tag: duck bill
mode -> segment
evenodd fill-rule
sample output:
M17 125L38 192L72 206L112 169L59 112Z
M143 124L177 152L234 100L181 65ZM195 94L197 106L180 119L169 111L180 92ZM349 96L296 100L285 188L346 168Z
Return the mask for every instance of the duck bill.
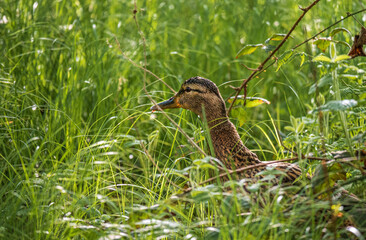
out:
M167 100L157 104L157 105L151 107L150 110L154 111L158 111L159 110L158 106L162 109L181 108L179 107L181 107L176 98L175 97L171 97L171 98Z

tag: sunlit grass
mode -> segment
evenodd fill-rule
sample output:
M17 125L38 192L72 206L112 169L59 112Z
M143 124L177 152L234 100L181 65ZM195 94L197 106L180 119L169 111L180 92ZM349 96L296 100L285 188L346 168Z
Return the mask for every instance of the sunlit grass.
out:
M297 185L276 187L261 182L253 184L234 180L224 183L218 180L206 185L199 184L218 172L218 163L200 154L162 114L149 112L150 102L142 88L145 74L121 56L114 38L120 42L122 51L136 63L143 65L144 49L133 18L133 1L38 1L6 0L0 3L0 86L1 90L0 101L0 238L5 239L184 239L333 239L334 225L339 237L351 236L343 224L351 214L345 212L334 223L329 201L314 198L307 179L301 179ZM233 93L229 85L237 85L250 73L238 63L243 62L250 67L256 67L267 53L262 52L244 59L233 59L243 44L261 42L274 33L285 33L299 13L295 1L209 1L205 3L194 1L138 1L138 22L147 41L147 67L177 90L184 79L198 75L212 79L218 85L224 98ZM248 94L269 99L273 104L235 112L231 116L245 144L265 161L295 156L280 145L280 136L289 149L304 154L323 155L317 141L318 127L315 115L308 114L306 104L313 104L307 89L314 83L307 80L308 68L306 64L300 72L296 59L276 73L270 69L248 88ZM359 3L338 1L321 3L304 21L312 34L331 23L333 18L360 8ZM208 153L209 146L205 126L197 116L185 109L166 112ZM339 125L331 121L333 113L325 113L325 141L330 150L343 150L345 145L338 133ZM172 95L168 88L149 75L147 81L148 91L157 102ZM350 136L354 138L366 131L363 110L359 108L359 113L348 118ZM291 125L290 114L306 123L306 132L296 138L283 127ZM364 179L345 187L365 200ZM303 40L303 32L299 27L290 45ZM306 162L304 171L313 172L318 162ZM360 176L360 170L350 168L346 170L351 177ZM355 141L355 149L363 149L364 137ZM354 31L359 30L348 20L344 25ZM184 188L194 189L189 193L184 193ZM312 23L315 17L319 19L316 25ZM249 193L242 188L246 183ZM331 10L329 4L337 7Z

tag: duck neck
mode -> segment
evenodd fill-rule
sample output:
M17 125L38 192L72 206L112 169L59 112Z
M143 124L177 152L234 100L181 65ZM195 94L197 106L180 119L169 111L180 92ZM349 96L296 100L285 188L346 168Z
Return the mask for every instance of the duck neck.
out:
M210 132L211 138L215 153L215 157L219 159L224 163L226 167L230 169L243 167L255 164L260 163L260 161L257 156L246 147L241 140L239 135L233 123L229 119L227 115L214 119L207 118L207 122Z

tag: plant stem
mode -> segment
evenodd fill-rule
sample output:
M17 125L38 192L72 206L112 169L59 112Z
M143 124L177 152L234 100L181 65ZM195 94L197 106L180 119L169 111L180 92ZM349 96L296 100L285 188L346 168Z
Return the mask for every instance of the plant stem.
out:
M353 157L354 155L354 153L351 140L349 134L347 127L347 121L345 112L342 110L340 111L339 111L342 127L344 131L346 137L346 141L350 152ZM342 100L340 91L338 77L337 72L337 68L335 68L332 72L333 87L335 96L335 98L337 101L341 101Z

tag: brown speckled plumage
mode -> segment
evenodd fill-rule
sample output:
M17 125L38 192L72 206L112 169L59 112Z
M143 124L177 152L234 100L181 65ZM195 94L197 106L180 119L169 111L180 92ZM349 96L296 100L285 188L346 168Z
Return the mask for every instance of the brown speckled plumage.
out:
M179 91L175 96L168 100L159 104L160 108L175 108L179 107L188 109L199 115L202 119L206 119L209 127L216 158L220 159L228 169L237 169L256 164L261 163L257 155L249 150L242 142L236 129L227 116L226 111L225 103L216 85L210 80L199 77L194 77L185 81ZM283 177L283 182L291 182L301 175L301 170L297 165L288 163L276 163L267 166L273 166L278 170L286 172L286 176ZM242 173L242 176L248 178L255 178L257 173L265 169L266 165L248 170ZM157 106L153 106L151 110L157 110Z

